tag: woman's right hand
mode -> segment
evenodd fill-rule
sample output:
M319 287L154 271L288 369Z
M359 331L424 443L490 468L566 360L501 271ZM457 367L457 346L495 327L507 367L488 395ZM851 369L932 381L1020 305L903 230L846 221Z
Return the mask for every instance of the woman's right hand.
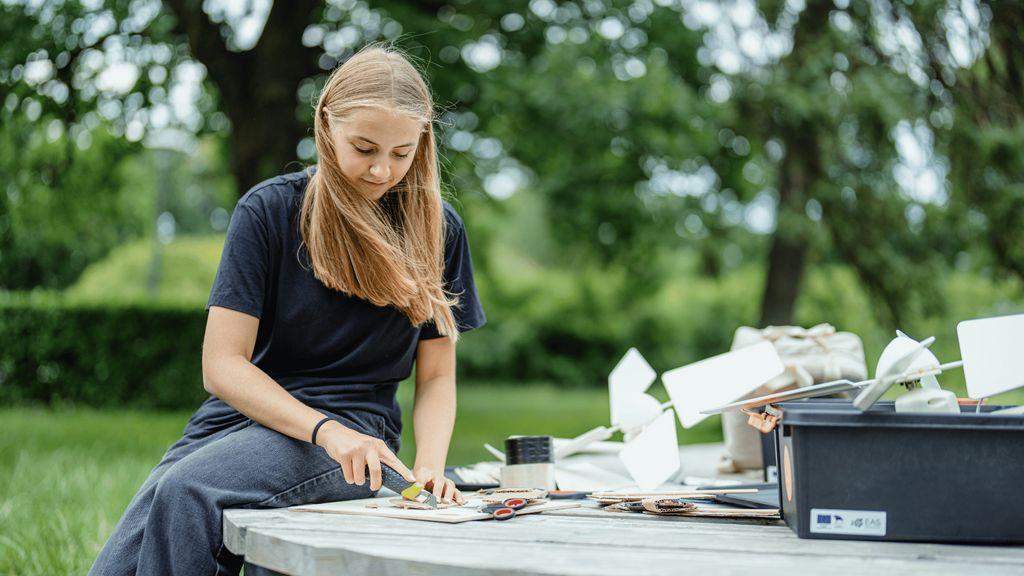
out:
M317 444L323 447L331 457L341 465L345 480L348 484L362 485L366 483L366 474L369 469L370 489L376 491L382 487L381 463L387 464L411 483L416 483L415 476L398 458L382 440L361 433L346 427L336 421L332 420L323 425L317 438Z

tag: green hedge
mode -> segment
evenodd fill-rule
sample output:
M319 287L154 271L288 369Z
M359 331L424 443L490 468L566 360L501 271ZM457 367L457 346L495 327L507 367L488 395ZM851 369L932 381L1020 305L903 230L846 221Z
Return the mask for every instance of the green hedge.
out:
M727 349L735 326L752 320L755 299L746 297L743 278L721 284L696 281L683 294L672 287L624 310L618 280L596 276L575 277L544 271L535 277L524 277L497 290L481 277L480 290L489 318L488 326L465 335L459 345L459 377L480 382L548 381L564 387L604 387L608 373L629 346L637 346L660 371ZM200 306L177 306L168 303L100 305L57 294L0 296L0 404L73 402L96 406L124 406L183 408L194 406L206 396L201 384L201 347L206 315Z
M520 267L497 274L479 274L478 287L489 318L488 326L465 335L459 346L459 377L467 382L504 382L547 381L561 387L603 387L608 373L629 346L637 347L659 373L728 349L735 327L755 322L762 278L755 267L745 267L715 280L685 273L670 279L658 290L624 299L624 279L613 274ZM201 304L139 303L104 306L56 294L0 295L0 404L75 402L87 405L192 408L206 396L201 383L201 345L206 318ZM848 269L824 266L810 272L795 314L799 325L828 322L863 337L870 372L883 346L893 335L892 328L878 325L870 302ZM959 358L955 324L965 318L1019 312L1024 304L1024 290L1018 281L991 281L972 274L956 273L942 280L947 299L944 315L910 320L902 328L920 338L934 334L938 339L933 349L943 361ZM953 371L943 383L962 390L962 374Z
M735 327L756 321L757 294L746 286L750 275L745 273L729 279L711 280L692 277L668 282L660 291L626 296L625 279L614 274L573 271L556 271L548 269L516 277L480 278L478 285L488 316L488 325L475 333L469 333L459 345L460 373L475 379L548 380L569 387L605 386L608 373L629 347L636 347L659 372L728 350Z
M0 404L73 402L99 406L141 406L159 408L194 407L206 397L201 378L201 345L205 324L205 313L202 309L134 306L116 307L64 304L56 297L5 297L0 303Z

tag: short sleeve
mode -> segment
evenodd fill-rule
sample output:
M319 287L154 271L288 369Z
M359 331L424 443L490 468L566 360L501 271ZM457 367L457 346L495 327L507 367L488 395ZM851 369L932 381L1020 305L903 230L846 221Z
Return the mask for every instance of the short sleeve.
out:
M482 326L487 321L475 285L470 249L464 225L459 217L447 203L444 207L446 223L445 267L444 272L445 287L448 292L458 297L458 304L452 308L453 315L460 334ZM433 321L421 326L420 340L442 337Z
M262 312L266 294L270 257L270 244L268 230L266 224L252 207L240 202L235 208L230 221L220 262L206 308L217 306L235 310L259 318Z

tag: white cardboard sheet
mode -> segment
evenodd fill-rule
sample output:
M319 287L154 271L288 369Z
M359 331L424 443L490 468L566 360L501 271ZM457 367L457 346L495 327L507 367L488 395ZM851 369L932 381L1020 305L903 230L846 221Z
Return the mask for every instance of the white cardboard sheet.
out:
M611 372L608 379L609 389L611 423L625 430L630 430L644 425L661 413L660 403L645 392L656 380L657 374L639 352L631 347Z
M627 443L619 454L620 459L641 491L652 491L670 479L678 472L680 465L679 452L673 410L669 409L651 423L636 437Z
M712 409L739 400L784 371L784 366L771 342L762 342L752 346L725 353L663 373L662 380L683 427L690 428L709 416L701 411Z
M490 514L485 514L477 509L485 504L481 499L474 497L470 494L465 505L433 510L412 510L393 507L388 505L389 497L382 497L296 506L287 509L292 511L371 516L448 523L457 523L476 520L486 520L491 518ZM550 501L542 504L532 505L517 511L517 515L528 514L579 507L579 501Z
M577 462L570 459L556 463L555 468L556 484L560 490L581 491L585 492L618 490L629 486L634 482L631 478L597 466L588 462Z
M984 398L1024 386L1024 314L962 321L958 324L957 331L969 397L976 399Z

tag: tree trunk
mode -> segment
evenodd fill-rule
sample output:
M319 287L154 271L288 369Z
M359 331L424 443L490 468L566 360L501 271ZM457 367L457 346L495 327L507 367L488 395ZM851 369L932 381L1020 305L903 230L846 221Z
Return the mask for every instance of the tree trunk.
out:
M762 301L760 327L790 325L793 321L795 303L801 289L806 259L807 246L801 240L776 231L773 237L764 292Z
M314 12L323 6L314 0L297 0L274 3L259 41L253 49L245 52L232 51L224 43L220 25L212 23L199 2L191 0L166 0L167 5L177 18L176 31L186 37L192 56L207 68L208 77L218 88L221 109L229 118L231 125L229 158L231 172L235 178L239 196L259 181L290 169L298 168L298 164L289 165L297 160L296 146L305 133L308 121L296 115L297 106L296 91L301 81L321 71L318 65L320 50L302 45L301 38L304 30L314 19Z
M766 281L762 300L760 326L787 325L793 322L795 303L802 286L808 250L808 222L804 210L809 185L812 181L818 152L816 140L809 129L802 132L802 137L787 138L785 156L780 167L779 198L777 209L776 226L768 259Z
M805 205L812 186L821 176L819 144L815 135L820 128L805 112L791 109L788 102L775 102L778 109L769 114L769 135L777 135L783 140L785 153L779 171L778 202L776 224L767 266L766 282L762 301L760 326L792 324L795 304L803 282L810 239L810 223L805 213ZM801 15L794 33L793 49L782 65L791 71L797 85L803 85L810 91L820 79L817 69L810 65L821 49L820 35L826 34L831 3L811 1ZM782 111L781 116L776 116L775 111Z

